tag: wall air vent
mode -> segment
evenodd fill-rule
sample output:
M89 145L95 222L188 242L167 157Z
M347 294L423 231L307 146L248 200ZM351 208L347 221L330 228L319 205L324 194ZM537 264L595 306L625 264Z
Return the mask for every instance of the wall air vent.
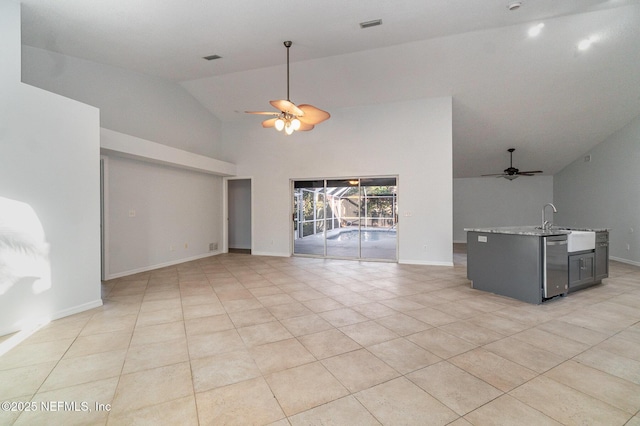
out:
M221 56L217 55L213 54L215 55L210 55L202 58L209 61L218 59L222 58Z
M382 24L382 20L380 19L376 19L378 20L373 20L359 23L361 29L369 28L372 27L377 26Z

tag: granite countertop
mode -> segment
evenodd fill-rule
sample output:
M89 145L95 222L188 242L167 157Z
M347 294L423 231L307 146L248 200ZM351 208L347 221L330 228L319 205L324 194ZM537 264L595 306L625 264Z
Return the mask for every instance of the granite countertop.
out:
M538 226L514 226L510 227L502 227L480 228L464 228L465 231L470 232L495 233L519 235L542 236L563 235L570 234L572 230L579 231L590 231L594 232L609 231L605 228L570 228L554 226L549 229L542 229Z
M494 233L520 235L541 236L562 235L569 234L570 230L561 230L556 228L545 230L535 226L515 226L511 227L503 227L481 228L466 228L463 230L470 232Z
M566 230L571 231L580 231L601 232L609 232L611 228L589 228L571 227L573 228L566 227L552 226L552 229Z

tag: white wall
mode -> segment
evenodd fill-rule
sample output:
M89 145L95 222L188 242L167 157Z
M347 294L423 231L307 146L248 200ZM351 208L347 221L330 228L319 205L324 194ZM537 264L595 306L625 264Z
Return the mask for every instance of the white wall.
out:
M220 121L177 83L159 78L27 46L22 46L23 81L56 93L99 107L102 130L108 162L107 260L106 275L108 279L215 254L209 251L209 243L222 243L222 178L211 174L229 175L236 174L233 165L215 161L220 138ZM146 159L125 159L129 148L138 148L135 157L151 156ZM136 217L129 218L129 210L136 210ZM176 167L158 164L176 162ZM203 173L191 171L200 168L206 169ZM163 149L163 145L174 149Z
M109 279L216 254L209 250L209 243L216 243L221 247L222 223L222 177L178 168L110 155L108 161Z
M399 261L405 263L452 265L452 98L436 98L351 108L330 111L333 117L309 132L299 132L289 137L272 129L262 129L259 118L253 117L223 125L223 138L225 144L220 157L237 164L238 175L253 177L254 224L253 244L254 254L289 256L291 252L291 204L290 179L390 175L399 175Z
M101 108L101 126L108 129L206 156L215 157L216 149L220 141L220 121L207 110L182 87L177 83L115 67L97 63L23 45L22 50L22 81L35 86Z
M554 202L553 183L553 176L533 176L531 177L520 177L512 181L502 178L461 178L453 180L453 237L455 242L466 242L466 233L463 228L535 225L541 224L541 209L546 203ZM556 223L561 224L558 217L552 218L548 218Z
M99 112L96 108L20 83L20 4L9 0L0 0L0 51L2 55L0 81L0 195L4 200L0 215L0 282L0 335L21 329L25 322L43 317L57 318L101 305L100 265L99 166ZM38 255L28 253L23 250L11 251L12 238L30 237L38 239L45 250ZM12 211L28 212L32 220L26 223L20 220L29 215L12 216Z
M156 164L167 165L195 171L223 176L234 176L236 172L236 166L207 156L196 154L126 134L107 129L101 128L100 134L101 138L101 152L117 155L124 157L142 160Z
M554 193L561 221L569 226L601 228L610 228L610 254L612 258L640 266L640 116L584 155L591 155L591 161L587 162L581 157L556 174L554 181Z

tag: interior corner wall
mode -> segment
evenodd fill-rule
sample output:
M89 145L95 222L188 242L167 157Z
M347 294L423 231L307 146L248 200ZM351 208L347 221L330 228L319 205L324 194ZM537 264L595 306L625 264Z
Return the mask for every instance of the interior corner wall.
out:
M466 242L466 233L463 228L514 226L535 225L541 224L541 209L547 203L554 202L553 184L554 180L553 176L535 176L531 177L520 177L512 181L502 178L458 178L453 180L453 233L454 242Z
M213 243L222 246L222 177L209 174L122 157L115 155L108 155L108 208L109 260L107 279L119 277L205 257L219 253L209 250L209 244Z
M212 114L185 89L177 83L160 78L28 46L22 46L22 82L101 108L101 127L194 153L216 158L216 152L220 142L220 121Z
M0 57L3 58L0 62L0 87L7 87L14 86L16 82L20 80L21 65L20 62L21 53L20 49L21 37L21 27L19 7L19 3L11 0L0 0L0 7L2 7L2 13L0 13ZM16 12L16 3L18 9Z
M128 158L108 153L108 237L108 262L105 279L113 278L215 254L209 250L209 243L220 242L222 231L222 177ZM179 84L160 78L28 46L22 46L22 80L27 83L100 108L101 127L123 134L216 159L220 140L221 122ZM134 218L129 216L130 211L136 211Z
M610 228L609 252L612 259L640 266L640 116L633 121L556 174L554 181L554 194L557 201L558 215L562 223L568 226L594 228ZM590 156L590 162L585 161L585 156Z
M403 263L452 265L452 99L445 97L331 110L332 117L309 132L298 132L289 137L272 129L263 129L254 117L223 124L223 137L227 151L221 155L238 166L238 175L253 177L253 254L290 256L292 243L290 180L310 178L398 175L399 235L399 261Z
M100 260L99 112L96 108L20 83L20 3L8 0L0 0L0 50L3 54L2 61L0 108L0 240L0 335L19 330L33 321L58 318L101 305Z

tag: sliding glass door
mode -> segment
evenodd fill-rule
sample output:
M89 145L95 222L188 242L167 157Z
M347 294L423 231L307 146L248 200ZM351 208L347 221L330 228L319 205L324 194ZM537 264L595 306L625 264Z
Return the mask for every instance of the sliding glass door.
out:
M337 258L383 260L397 260L397 181L396 177L362 178L355 178L293 181L293 202L294 254Z
M386 259L397 260L397 193L396 178L364 178L360 180L361 190L361 202L362 224L360 236L362 258Z
M333 229L326 234L326 256L337 258L360 258L359 243L360 219L360 190L358 178L352 178L341 180L326 180L326 190L328 207L332 212L335 217Z
M324 233L326 225L325 214L325 201L324 180L316 180L312 181L298 181L294 182L294 197L293 201L294 207L293 221L294 225L294 253L297 254L324 256L325 252L325 248Z

